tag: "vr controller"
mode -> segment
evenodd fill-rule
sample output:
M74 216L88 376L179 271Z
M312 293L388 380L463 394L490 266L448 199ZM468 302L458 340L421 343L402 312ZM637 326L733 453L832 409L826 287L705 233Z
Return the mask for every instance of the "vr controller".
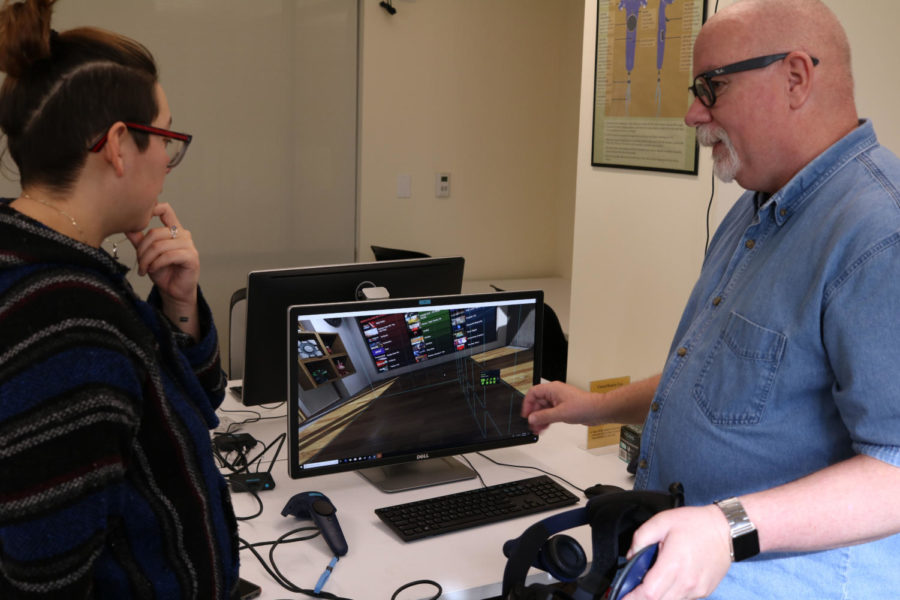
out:
M336 516L336 508L326 496L319 492L311 491L296 494L288 501L281 513L284 516L292 515L300 519L311 519L315 524L331 550L338 557L346 555L348 551L348 546Z

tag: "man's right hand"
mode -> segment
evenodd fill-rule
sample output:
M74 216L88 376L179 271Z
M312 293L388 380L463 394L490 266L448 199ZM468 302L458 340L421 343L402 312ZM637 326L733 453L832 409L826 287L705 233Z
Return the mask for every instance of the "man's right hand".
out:
M527 418L531 429L534 433L538 434L545 430L552 422L561 422L573 424L593 424L598 421L596 395L561 382L556 381L535 386L530 389L523 400L521 415Z

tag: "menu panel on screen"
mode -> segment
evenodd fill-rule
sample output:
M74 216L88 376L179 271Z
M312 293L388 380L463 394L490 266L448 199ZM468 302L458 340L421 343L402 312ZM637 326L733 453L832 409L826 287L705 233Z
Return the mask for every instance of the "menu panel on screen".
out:
M494 307L470 307L431 311L418 311L359 317L358 323L367 342L377 370L383 372L477 347L496 341L496 311Z

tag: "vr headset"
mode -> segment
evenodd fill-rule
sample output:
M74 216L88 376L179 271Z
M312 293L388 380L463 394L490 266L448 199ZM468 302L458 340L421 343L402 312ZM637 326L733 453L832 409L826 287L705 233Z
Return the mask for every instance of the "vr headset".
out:
M609 590L609 600L614 600L626 594L638 584L655 559L656 545L644 549L627 562L624 558L637 528L656 513L684 505L682 484L672 483L668 492L626 491L616 488L608 488L588 501L586 506L554 515L527 528L520 537L506 542L502 549L508 560L504 573L501 599L506 600L594 600L603 598ZM592 527L592 558L590 568L586 574L587 558L584 551L575 539L558 532L586 524ZM545 571L561 582L568 582L567 591L558 585L536 584L525 585L526 574L531 566Z

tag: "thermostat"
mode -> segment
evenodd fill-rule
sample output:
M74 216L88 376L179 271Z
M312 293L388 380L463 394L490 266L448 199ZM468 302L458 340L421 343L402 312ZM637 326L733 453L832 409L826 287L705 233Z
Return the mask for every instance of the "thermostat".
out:
M450 196L450 173L437 173L435 177L435 195L439 198L445 198Z

